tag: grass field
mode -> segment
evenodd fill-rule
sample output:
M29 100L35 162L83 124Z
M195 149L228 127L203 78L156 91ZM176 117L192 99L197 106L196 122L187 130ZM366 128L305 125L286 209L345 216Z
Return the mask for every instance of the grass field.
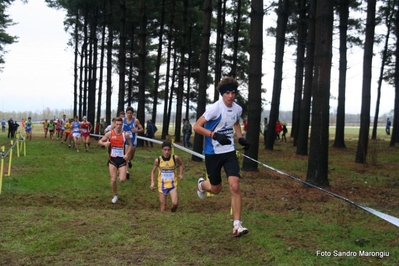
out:
M35 129L33 140L26 143L27 155L17 158L14 151L11 176L3 178L2 192L0 196L0 265L398 265L399 251L399 232L397 227L352 205L314 189L305 188L293 180L260 166L258 172L242 172L243 222L250 234L239 238L233 238L228 189L224 180L224 190L218 195L201 200L196 196L196 181L204 174L205 164L191 161L191 155L175 150L185 163L184 180L179 183L179 207L176 213L160 212L157 192L150 191L150 173L153 161L160 153L160 146L155 144L154 148L138 147L133 163L132 178L124 184L118 184L120 200L115 204L111 203L112 194L109 184L106 151L96 146L96 141L92 138L90 151L77 153L55 140L43 139L41 131ZM388 139L379 128L379 140L370 142L369 163L364 165L354 163L358 130L348 129L347 149L329 149L329 190L346 198L399 218L399 176L398 147L388 147ZM289 143L276 143L274 151L260 149L259 160L271 166L304 180L306 176L307 156L295 156L295 148ZM9 141L4 133L0 133L0 146L10 147Z

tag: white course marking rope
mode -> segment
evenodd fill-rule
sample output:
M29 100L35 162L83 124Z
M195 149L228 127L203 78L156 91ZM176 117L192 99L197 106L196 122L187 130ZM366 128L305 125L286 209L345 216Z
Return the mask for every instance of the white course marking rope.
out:
M399 227L399 218L383 213L369 207L360 204L332 192L326 190L322 188L307 182L283 172L277 169L267 165L248 156L244 154L241 154L242 156L255 162L267 168L280 174L290 178L296 181L307 185L317 189L329 195L340 199L351 204L360 208L386 221L398 227Z
M364 210L392 224L399 227L399 218L386 214L366 206L360 204L332 192L326 190L322 188L307 182L279 170L263 163L252 158L244 154L240 153L240 155L261 165L268 169L290 178L296 181L314 188L327 194L342 200ZM173 142L173 146L186 152L196 156L202 159L205 159L204 155L193 151ZM141 136L137 136L137 138L153 142L158 144L162 144L164 142L153 139L147 138ZM102 137L103 135L90 134L94 136Z

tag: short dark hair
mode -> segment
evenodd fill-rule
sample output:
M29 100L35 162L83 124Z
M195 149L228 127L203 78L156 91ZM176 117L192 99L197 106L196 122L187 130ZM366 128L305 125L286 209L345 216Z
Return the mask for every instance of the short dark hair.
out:
M172 148L172 144L170 142L164 141L166 142L163 142L161 146L162 148L167 147L168 147Z

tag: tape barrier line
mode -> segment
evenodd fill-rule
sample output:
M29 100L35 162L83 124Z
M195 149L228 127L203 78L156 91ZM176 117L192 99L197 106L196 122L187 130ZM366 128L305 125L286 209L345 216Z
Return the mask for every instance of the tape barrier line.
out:
M196 156L202 159L205 159L205 156L202 154L198 153L186 148L185 147L175 143L172 144L172 145L177 148L182 150L186 152ZM143 139L141 140L149 141L154 143L161 144L163 143L163 141L155 140L157 139L148 138L140 136L137 136L138 139ZM100 137L100 138L104 136L105 135L94 134L90 134L91 136L96 137Z
M240 155L261 165L268 169L290 178L298 182L306 185L316 189L329 195L342 200L353 205L370 213L398 227L399 227L399 218L388 214L386 214L371 208L360 204L332 192L326 190L322 188L307 182L279 170L263 163L248 156L244 154L240 153ZM173 146L198 157L204 159L204 155L198 153L184 147L178 144L173 143ZM162 144L162 141L160 141L140 136L137 136L137 138L149 141L160 144ZM93 136L97 136L101 137L104 135L100 135L90 134Z
M264 167L290 178L296 181L306 185L312 187L329 195L337 198L349 203L370 213L398 227L399 227L399 218L381 212L366 206L364 206L360 204L334 193L312 184L302 180L298 178L283 172L277 169L265 164L250 157L244 154L241 154L242 156L259 164L264 166Z

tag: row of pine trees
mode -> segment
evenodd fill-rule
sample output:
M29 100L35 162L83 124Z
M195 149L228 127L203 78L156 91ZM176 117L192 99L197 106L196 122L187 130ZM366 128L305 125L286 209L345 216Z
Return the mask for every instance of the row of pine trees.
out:
M74 115L87 114L89 122L98 122L105 102L106 120L109 124L112 118L111 94L118 93L118 112L133 104L137 105L137 116L142 122L150 113L155 123L157 113L163 113L162 139L167 138L172 109L176 112L174 141L181 141L181 120L196 112L198 118L204 111L207 104L219 99L215 87L223 76L234 76L240 82L240 94L237 101L243 108L243 115L249 123L247 136L252 143L258 143L263 100L262 70L263 36L269 34L275 36L274 74L266 148L273 151L275 136L275 125L278 120L282 85L285 48L289 45L296 45L295 85L291 137L299 155L309 155L307 181L320 186L328 186L329 109L333 37L339 39L339 64L339 88L336 131L334 147L344 148L346 75L348 47L355 45L364 47L361 121L355 162L366 163L370 124L370 105L372 60L376 57L374 48L377 41L383 43L381 71L377 90L380 96L382 84L384 80L395 87L396 96L399 88L397 74L399 66L396 59L399 55L396 48L399 34L398 0L369 0L277 0L273 1L251 0L45 0L49 7L66 10L65 28L71 35L69 44L74 50L74 105ZM399 140L398 122L399 100L395 98L395 104L391 145ZM276 15L277 23L264 29L264 16L270 16L273 11ZM194 150L202 153L203 137L196 133L194 137ZM256 171L259 166L256 162L244 159L243 170ZM258 159L259 145L252 145L246 154L254 159ZM385 25L386 35L375 35L376 25ZM374 121L372 138L376 138L376 126L378 121ZM114 84L112 78L115 72L118 76L118 84ZM379 96L374 117L378 119ZM11 4L10 0L1 5ZM1 45L7 43L0 39ZM193 155L193 160L200 160Z

